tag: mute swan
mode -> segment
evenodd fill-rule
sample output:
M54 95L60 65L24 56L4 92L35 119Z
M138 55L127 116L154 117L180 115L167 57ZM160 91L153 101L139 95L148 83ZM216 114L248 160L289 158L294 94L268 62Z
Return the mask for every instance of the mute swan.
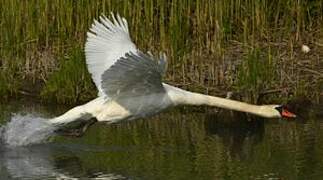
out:
M215 97L186 91L172 86L162 82L162 77L166 70L166 55L161 53L159 57L155 57L150 53L146 54L137 49L135 44L131 40L129 33L127 21L118 15L115 17L111 12L111 20L104 16L99 17L100 22L95 20L87 35L87 41L85 45L85 50L87 67L98 90L98 97L95 99L83 105L75 107L59 117L53 118L49 122L56 125L66 124L79 119L88 120L95 117L97 120L111 123L123 120L131 120L149 116L157 113L169 107L180 105L208 105L232 110L245 112L267 118L296 117L293 113L288 112L282 105L254 105L219 97Z

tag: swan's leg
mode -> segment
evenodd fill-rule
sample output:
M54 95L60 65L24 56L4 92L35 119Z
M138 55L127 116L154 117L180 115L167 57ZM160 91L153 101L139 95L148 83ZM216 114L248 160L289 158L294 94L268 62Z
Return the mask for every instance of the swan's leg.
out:
M84 135L86 130L91 126L97 122L97 120L93 118L91 119L90 120L81 122L82 123L77 126L79 127L75 127L64 129L59 129L55 132L58 133L60 135L66 136L79 137L83 136Z
M80 136L84 134L84 133L87 129L89 127L97 121L97 120L92 118L101 111L102 105L105 101L105 99L101 97L99 97L81 106L78 106L73 108L62 115L52 119L48 122L58 127L57 131L55 132L61 133L67 135ZM73 127L73 125L69 127L64 128L64 125L70 125L75 123L73 122L75 122L79 123L78 127L74 128Z
M82 136L88 127L97 121L96 119L91 120L92 116L93 117L91 113L87 112L89 110L86 105L81 105L83 106L78 106L73 108L62 115L50 120L50 122L59 128L56 131L56 133L67 136L74 136L78 137ZM80 121L77 127L73 127L73 125L69 126L69 125L74 123L76 121ZM64 126L67 125L67 127Z

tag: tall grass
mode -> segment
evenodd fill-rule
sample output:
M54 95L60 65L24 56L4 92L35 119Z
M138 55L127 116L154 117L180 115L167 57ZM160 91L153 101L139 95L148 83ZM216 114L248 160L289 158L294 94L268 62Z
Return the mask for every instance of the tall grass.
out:
M275 84L286 84L287 78L283 73L293 73L291 81L297 81L296 77L302 78L301 73L297 68L295 59L302 60L322 58L322 46L316 46L312 52L317 53L316 57L312 56L305 56L297 52L300 45L306 43L314 46L318 42L322 45L323 35L318 36L319 32L323 31L322 25L323 19L323 2L319 0L308 1L302 0L255 0L251 1L243 0L220 0L216 1L206 0L199 1L187 0L135 0L131 1L97 0L88 1L84 0L77 1L69 0L36 1L0 0L0 65L1 73L0 84L4 84L0 90L0 94L18 93L25 81L32 83L43 83L43 96L56 96L61 103L65 101L52 93L47 86L55 86L47 83L58 77L73 85L79 86L75 77L64 75L64 70L58 70L58 68L68 67L65 62L74 50L82 47L85 41L86 32L93 20L102 14L107 15L111 12L118 12L128 20L132 39L142 50L166 51L169 58L169 70L166 78L168 82L192 88L193 83L204 90L226 89L230 90L243 82L248 84L247 80L236 81L242 70L247 71L258 70L248 65L249 53L258 48L260 54L266 54L270 51L275 57L270 57L272 66L263 70L272 72L274 67L280 69L273 72L271 80L276 80ZM93 86L86 86L86 91L95 91ZM84 63L84 56L78 56L80 64ZM297 88L297 83L293 83L292 92ZM319 62L315 61L310 63L315 67ZM75 66L80 66L75 60ZM320 69L313 70L322 73ZM257 63L256 59L250 63ZM84 81L91 81L87 77ZM254 58L263 58L262 55ZM254 86L245 86L252 89ZM287 65L291 63L291 69ZM12 77L6 77L8 73Z
M265 89L270 89L274 87L273 83L275 82L274 75L274 69L270 52L264 56L261 55L259 49L251 50L240 65L237 77L237 81L236 85L238 90L243 92L247 92L250 97L245 97L250 101L255 103L258 102L261 91Z
M83 51L79 48L74 48L69 54L69 56L62 57L60 61L61 66L57 72L53 74L47 82L41 93L42 98L45 100L62 102L73 104L86 101L89 97L93 97L98 93L94 90L94 86L91 80L91 78L87 70L85 62L80 60L84 59L84 55Z

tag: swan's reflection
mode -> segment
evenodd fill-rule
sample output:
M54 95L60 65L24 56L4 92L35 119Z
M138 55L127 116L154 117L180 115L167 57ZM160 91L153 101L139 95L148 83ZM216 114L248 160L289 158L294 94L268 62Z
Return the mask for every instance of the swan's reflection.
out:
M0 147L0 179L48 179L52 178L57 179L76 179L80 178L95 179L126 179L125 177L111 173L104 173L100 172L92 173L82 172L83 166L82 162L77 154L80 152L75 152L76 147L56 144L50 144L44 145L36 145L30 146L9 148L7 147ZM78 150L84 147L77 147Z
M220 114L211 114L207 116L205 122L206 131L210 137L215 135L221 137L223 144L227 147L229 151L231 156L240 159L246 159L251 156L253 152L253 148L257 144L261 142L263 138L265 130L264 125L264 120L260 118L250 120L254 117L249 117L244 113L222 113Z

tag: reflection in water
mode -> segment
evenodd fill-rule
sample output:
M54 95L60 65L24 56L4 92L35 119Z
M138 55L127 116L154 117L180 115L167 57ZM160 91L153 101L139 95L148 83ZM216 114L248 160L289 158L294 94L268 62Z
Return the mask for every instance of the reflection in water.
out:
M164 113L149 119L135 121L109 125L97 124L90 128L83 138L56 137L53 143L33 146L14 148L0 148L0 179L19 178L44 179L52 177L90 179L217 179L266 179L270 178L291 179L320 179L323 175L323 122L318 119L310 119L300 123L281 120L263 120L259 119L250 121L243 115L238 117L226 116L222 114L209 115L202 108L197 112L192 113L190 108L178 108L173 111ZM7 115L5 119L11 119Z
M23 177L27 178L36 177L51 177L55 172L48 158L49 149L45 148L37 148L39 149L34 148L34 149L26 147L18 147L14 148L2 148L1 151L1 157L0 155L2 169L6 169L8 176L15 178Z
M205 121L206 132L211 136L218 136L223 140L223 144L227 147L229 151L231 156L237 158L241 159L245 159L251 156L253 153L247 150L254 150L251 148L255 146L262 141L264 133L264 121L262 118L252 119L248 119L245 113L240 113L238 112L233 114L228 114L224 113L222 114L208 115ZM231 120L234 119L234 122Z
M297 128L300 128L299 133L300 131L299 140L299 145L296 151L296 169L298 176L302 179L311 179L316 176L321 175L319 174L315 174L318 172L315 172L316 166L320 165L318 161L318 160L312 155L317 153L316 150L317 141L318 140L316 134L318 132L312 131L316 129L315 127L315 123L311 122L307 123ZM318 150L322 152L322 149Z
M77 155L73 153L80 153L80 150L76 151L60 145L50 144L46 145L38 145L22 147L8 148L4 148L0 149L0 160L1 162L0 167L1 171L0 177L2 180L5 176L7 180L8 179L14 178L23 179L45 179L52 178L71 179L84 177L100 179L126 179L123 176L110 173L109 174L99 173L82 172L83 166L82 162ZM83 148L81 146L77 148Z

